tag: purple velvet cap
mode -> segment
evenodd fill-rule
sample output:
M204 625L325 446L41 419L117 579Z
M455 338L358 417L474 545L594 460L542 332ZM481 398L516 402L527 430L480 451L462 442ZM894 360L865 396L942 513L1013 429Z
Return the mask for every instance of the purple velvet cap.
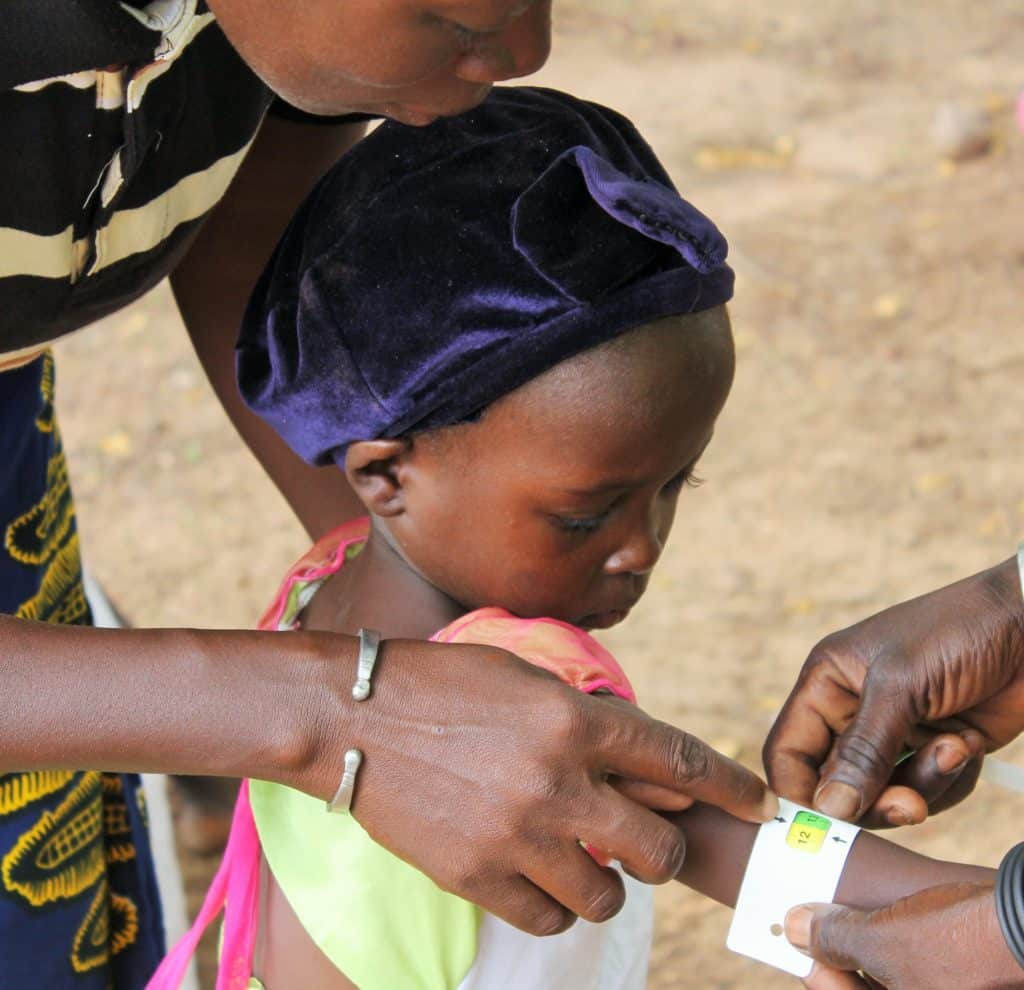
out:
M726 261L727 242L710 220L678 195L659 161L628 120L613 111L552 90L500 86L474 111L418 129L387 121L334 165L307 198L282 238L249 303L236 352L241 395L307 462L343 464L346 447L355 440L389 437L460 422L564 359L654 319L713 308L731 299L734 276Z

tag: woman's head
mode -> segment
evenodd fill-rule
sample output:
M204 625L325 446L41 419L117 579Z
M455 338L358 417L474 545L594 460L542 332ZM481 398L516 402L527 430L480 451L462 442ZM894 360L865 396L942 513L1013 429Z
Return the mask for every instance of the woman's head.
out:
M335 114L353 110L387 116L412 124L426 124L439 115L457 114L479 103L495 82L530 74L544 65L550 48L551 0L340 0L208 0L218 22L240 55L273 90L296 106L315 113Z
M727 313L722 306L691 316L666 317L564 361L498 401L472 421L403 438L355 442L348 448L346 470L352 485L376 520L376 529L418 573L467 609L496 603L522 616L549 616L586 627L604 627L620 621L644 591L671 528L680 494L693 481L696 463L707 446L732 381L733 351Z

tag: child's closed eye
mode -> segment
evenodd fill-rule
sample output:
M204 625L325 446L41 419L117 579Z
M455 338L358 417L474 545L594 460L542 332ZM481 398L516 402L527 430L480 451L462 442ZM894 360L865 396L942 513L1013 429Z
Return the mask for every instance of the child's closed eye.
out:
M570 534L588 535L597 531L609 517L617 503L614 503L601 513L585 516L573 516L554 514L550 517L556 527ZM704 483L704 479L695 474L696 461L686 467L664 485L662 491L671 494L677 493L684 487L696 488Z
M600 515L587 517L552 516L552 520L557 527L569 533L580 534L589 534L598 530L608 516L608 511Z
M696 463L690 465L671 479L663 488L667 491L678 491L685 487L695 488L699 487L703 484L705 479L696 475L695 471Z

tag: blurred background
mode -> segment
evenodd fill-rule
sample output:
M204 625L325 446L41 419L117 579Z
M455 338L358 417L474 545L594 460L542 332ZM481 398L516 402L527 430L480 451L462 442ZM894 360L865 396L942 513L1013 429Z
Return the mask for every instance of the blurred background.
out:
M758 769L761 743L808 650L820 637L884 607L1004 560L1024 533L1024 236L1020 208L1024 143L1014 115L1023 79L1024 12L1016 0L966 4L953 0L776 0L771 5L725 0L558 0L555 55L536 80L613 106L631 116L665 161L684 195L714 218L729 239L738 281L732 312L738 351L737 385L700 472L707 484L683 496L672 541L644 602L625 625L604 637L631 675L645 707ZM303 533L224 418L190 350L169 294L163 286L126 312L58 345L58 393L88 565L135 625L252 626L286 568L306 547ZM723 947L729 913L680 888L662 888L650 988L791 988L797 982L729 954ZM1020 835L1024 800L983 783L967 805L896 838L932 854L993 864ZM216 863L189 856L184 870L194 902ZM1024 746L1006 755L1024 764Z

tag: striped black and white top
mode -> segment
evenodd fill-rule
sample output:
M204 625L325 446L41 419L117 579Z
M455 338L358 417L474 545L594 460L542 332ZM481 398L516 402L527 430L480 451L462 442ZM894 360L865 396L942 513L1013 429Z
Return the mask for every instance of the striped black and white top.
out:
M203 0L155 0L133 4L109 0L4 0L0 27L0 370L28 360L47 342L120 307L152 287L176 265L205 214L220 200L248 149L272 96L231 47Z

